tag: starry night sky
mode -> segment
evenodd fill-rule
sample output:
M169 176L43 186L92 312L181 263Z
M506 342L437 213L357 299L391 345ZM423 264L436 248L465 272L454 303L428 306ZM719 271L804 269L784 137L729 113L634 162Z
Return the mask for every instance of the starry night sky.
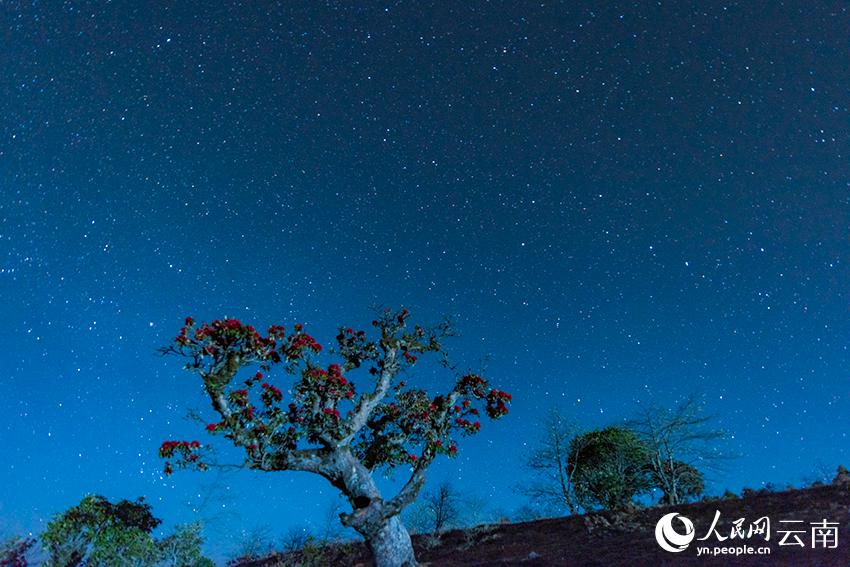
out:
M156 448L166 438L204 438L185 410L208 410L197 379L155 352L176 334L186 314L201 320L230 315L258 325L304 323L320 342L330 343L339 325L366 326L376 304L410 307L419 322L452 315L461 336L448 345L456 361L485 371L497 385L515 394L512 414L461 445L461 458L436 465L432 473L508 512L525 501L511 492L539 417L554 406L589 428L624 419L646 404L672 405L691 394L703 395L718 424L734 434L727 448L741 455L711 490L798 482L821 465L849 464L848 233L850 226L850 15L846 1L735 2L667 0L660 2L210 2L0 2L0 371L0 532L39 531L49 517L93 491L114 498L145 495L168 523L218 516L239 530L266 523L275 534L304 521L319 523L334 495L324 481L298 473L179 473L164 479Z

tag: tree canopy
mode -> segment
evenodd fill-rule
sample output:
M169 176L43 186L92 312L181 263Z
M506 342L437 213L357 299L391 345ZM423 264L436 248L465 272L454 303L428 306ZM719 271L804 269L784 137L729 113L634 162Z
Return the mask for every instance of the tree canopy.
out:
M457 456L459 438L480 432L482 415L495 420L507 414L512 395L490 386L486 378L475 372L459 373L446 363L443 340L452 334L448 322L428 328L410 323L407 309L397 311L383 310L366 331L342 326L336 335L331 364L319 359L324 347L298 323L289 332L281 325L271 325L265 334L236 319L227 318L197 325L190 316L164 353L179 355L187 360L186 368L199 375L217 418L205 427L210 434L222 437L244 451L243 467L264 471L302 470L323 476L349 499L353 512L341 515L342 522L364 535L380 565L414 564L412 545L397 515L416 498L424 483L426 470L438 455ZM453 375L453 386L445 393L432 395L400 378L428 354L439 355L445 369ZM168 475L178 468L208 469L208 447L195 440L169 440L159 448ZM372 477L375 470L410 467L408 481L393 498L383 499Z

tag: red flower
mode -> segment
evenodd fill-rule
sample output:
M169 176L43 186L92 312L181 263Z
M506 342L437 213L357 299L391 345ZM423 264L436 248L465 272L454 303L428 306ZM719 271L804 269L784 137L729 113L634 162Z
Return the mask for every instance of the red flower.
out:
M207 431L214 432L217 430L218 426L218 424L213 423L207 425L206 428Z
M194 324L194 319L190 316L185 318L185 325L188 326L193 326Z

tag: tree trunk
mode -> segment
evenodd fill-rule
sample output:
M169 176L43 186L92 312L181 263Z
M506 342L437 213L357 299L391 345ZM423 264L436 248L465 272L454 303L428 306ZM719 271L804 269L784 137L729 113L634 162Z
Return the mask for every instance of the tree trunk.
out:
M410 535L398 516L393 516L386 521L376 533L367 537L367 543L373 555L375 567L413 567L417 565Z
M340 518L343 524L356 530L364 537L373 556L375 567L413 567L417 565L410 536L396 511L395 515L390 516L369 471L353 456L348 448L339 448L326 459L325 466L327 471L325 475L348 499L353 509L350 514L341 514Z

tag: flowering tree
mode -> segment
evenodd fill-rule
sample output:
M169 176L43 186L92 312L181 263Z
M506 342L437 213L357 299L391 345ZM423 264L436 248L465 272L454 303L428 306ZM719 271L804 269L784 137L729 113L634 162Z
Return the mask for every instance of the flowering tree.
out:
M234 318L198 325L189 317L173 343L162 351L188 358L187 369L199 375L218 419L205 429L244 450L244 467L264 471L303 470L323 476L348 499L353 511L339 515L343 524L357 530L366 539L378 567L416 565L409 535L398 514L415 499L425 482L426 470L438 455L456 456L458 437L472 435L480 430L480 411L493 420L507 414L511 395L489 387L486 378L472 373L456 376L451 391L432 397L400 380L400 375L423 355L443 353L442 339L450 333L447 323L430 329L408 323L409 311L384 311L372 324L373 332L343 328L336 337L334 353L339 362L324 366L317 359L323 347L298 324L288 334L282 326L271 326L265 336ZM178 466L206 470L206 448L198 441L165 441L159 450L168 475ZM397 494L384 499L372 476L377 470L408 466L412 474ZM349 373L362 375L355 384ZM244 369L246 378L236 379ZM285 377L289 386L281 386Z

